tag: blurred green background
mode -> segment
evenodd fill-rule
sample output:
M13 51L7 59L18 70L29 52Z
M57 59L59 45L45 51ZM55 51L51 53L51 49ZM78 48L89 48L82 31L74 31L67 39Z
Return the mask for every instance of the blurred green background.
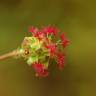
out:
M67 50L66 64L65 68L63 72L59 72L54 66L52 66L50 76L46 78L36 78L33 71L26 63L23 59L20 59L16 60L11 58L3 61L0 61L0 96L96 96L96 42L96 4L95 0L0 0L0 54L3 54L12 50L18 47L21 43L24 37L25 36L29 35L27 32L28 26L32 25L37 26L41 26L50 24L55 25L65 32L67 36L71 41L71 43L69 47L67 47L66 52Z

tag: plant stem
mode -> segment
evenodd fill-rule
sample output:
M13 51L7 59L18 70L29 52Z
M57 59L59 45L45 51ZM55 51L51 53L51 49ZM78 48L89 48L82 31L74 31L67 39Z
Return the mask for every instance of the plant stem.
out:
M3 60L8 58L11 57L19 55L18 51L16 50L13 51L0 56L0 60Z

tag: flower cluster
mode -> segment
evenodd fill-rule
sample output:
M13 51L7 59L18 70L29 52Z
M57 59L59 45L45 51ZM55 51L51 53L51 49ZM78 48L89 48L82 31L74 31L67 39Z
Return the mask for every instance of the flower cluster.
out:
M21 52L21 56L25 58L27 60L27 64L33 67L34 71L36 72L36 76L44 77L48 76L49 72L48 73L49 63L50 59L55 59L57 63L58 68L61 70L63 69L65 61L65 56L63 52L61 51L62 47L64 48L69 44L69 40L65 38L65 35L63 34L62 33L59 37L60 39L56 41L55 38L57 38L59 31L58 29L53 26L51 26L43 27L39 29L36 27L30 26L28 30L32 35L31 37L25 37L23 42L19 51Z

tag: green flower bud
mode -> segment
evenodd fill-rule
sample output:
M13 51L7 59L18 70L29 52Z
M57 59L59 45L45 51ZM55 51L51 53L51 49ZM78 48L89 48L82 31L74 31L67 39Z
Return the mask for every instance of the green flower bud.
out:
M32 56L28 58L27 63L29 66L33 64L32 63L39 61L38 60L38 56Z

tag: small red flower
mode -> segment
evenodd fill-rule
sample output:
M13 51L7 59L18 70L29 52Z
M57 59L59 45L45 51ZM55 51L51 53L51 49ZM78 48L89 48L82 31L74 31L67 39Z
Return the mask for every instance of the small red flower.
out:
M41 40L45 37L43 32L38 32L35 34L33 35L38 38L40 40Z
M60 37L62 41L65 40L65 36L63 32L60 36Z
M36 72L36 75L41 77L45 77L48 76L48 70L44 68L44 64L42 64L37 62L33 64L32 65L32 66Z
M64 59L65 59L63 54L60 52L57 54L57 57L58 67L61 71L64 67Z
M56 35L57 31L58 32L57 28L56 28L52 26L47 26L49 27L45 27L41 30L46 34L49 34Z
M56 46L57 48L56 44L49 44L45 46L48 50L49 48L50 56L53 57L56 51Z
M60 38L61 38L63 48L64 47L66 47L69 43L70 41L67 39L66 39L64 34L61 34Z
M36 34L38 32L38 28L31 26L30 26L28 30L30 32L33 34Z
M45 70L41 73L40 71L40 73L36 73L36 76L41 77L46 77L50 74L49 73L47 69L43 69Z

